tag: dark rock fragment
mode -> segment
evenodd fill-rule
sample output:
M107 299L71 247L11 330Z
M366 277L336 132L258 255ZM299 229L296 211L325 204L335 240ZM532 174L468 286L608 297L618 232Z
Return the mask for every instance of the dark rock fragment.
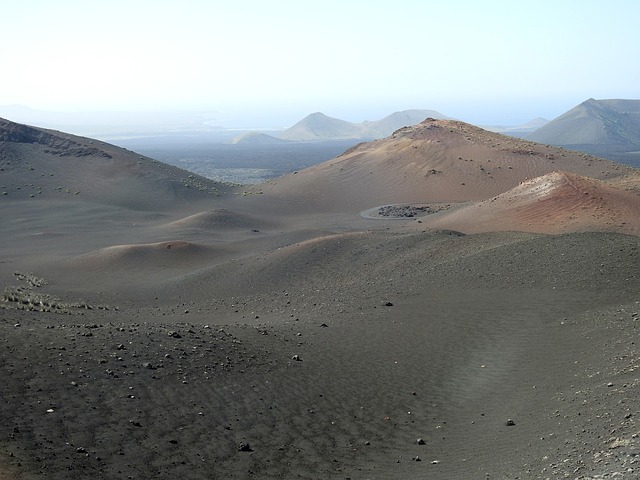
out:
M244 442L240 444L238 448L238 451L243 452L249 452L253 451L253 448L251 447L249 443L244 443Z

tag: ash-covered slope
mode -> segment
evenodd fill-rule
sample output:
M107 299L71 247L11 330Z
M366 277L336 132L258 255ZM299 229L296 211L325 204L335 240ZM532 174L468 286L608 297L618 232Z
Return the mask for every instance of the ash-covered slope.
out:
M39 201L48 200L81 202L85 201L128 208L134 210L146 210L171 207L176 202L200 200L219 194L226 189L220 184L178 168L103 142L55 131L19 124L0 118L0 186L2 190L0 201L7 202L26 200Z

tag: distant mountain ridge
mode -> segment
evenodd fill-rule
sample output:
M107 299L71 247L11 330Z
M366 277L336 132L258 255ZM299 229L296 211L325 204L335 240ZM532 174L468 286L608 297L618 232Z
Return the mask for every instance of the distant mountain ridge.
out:
M310 141L356 139L373 139L384 138L400 128L417 124L428 118L445 119L450 119L435 110L413 109L393 113L385 118L375 121L365 121L361 123L355 123L331 117L320 112L312 113L282 133L279 138L295 141Z
M548 123L529 135L527 139L541 143L566 146L573 145L640 145L640 100L617 99L597 100L591 98Z

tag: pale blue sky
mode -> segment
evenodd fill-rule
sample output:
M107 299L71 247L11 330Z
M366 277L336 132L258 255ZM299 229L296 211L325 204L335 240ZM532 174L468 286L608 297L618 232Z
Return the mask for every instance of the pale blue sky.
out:
M0 49L2 57L0 80L0 105L19 104L38 109L64 111L213 111L222 123L238 126L285 126L315 111L352 121L375 120L397 110L427 108L477 124L518 124L540 115L551 119L588 98L640 98L640 0L441 1L417 0L232 0L108 0L33 0L3 4L0 20Z

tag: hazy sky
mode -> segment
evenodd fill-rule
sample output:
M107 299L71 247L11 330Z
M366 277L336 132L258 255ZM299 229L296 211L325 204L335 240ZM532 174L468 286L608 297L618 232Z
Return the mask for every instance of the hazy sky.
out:
M539 116L551 119L589 98L640 98L640 0L539 0L535 1L421 0L148 0L28 0L3 3L0 19L0 105L21 104L37 109L64 111L212 111L222 124L241 126L286 126L315 111L352 121L375 120L400 109L427 108L476 124L518 124Z

